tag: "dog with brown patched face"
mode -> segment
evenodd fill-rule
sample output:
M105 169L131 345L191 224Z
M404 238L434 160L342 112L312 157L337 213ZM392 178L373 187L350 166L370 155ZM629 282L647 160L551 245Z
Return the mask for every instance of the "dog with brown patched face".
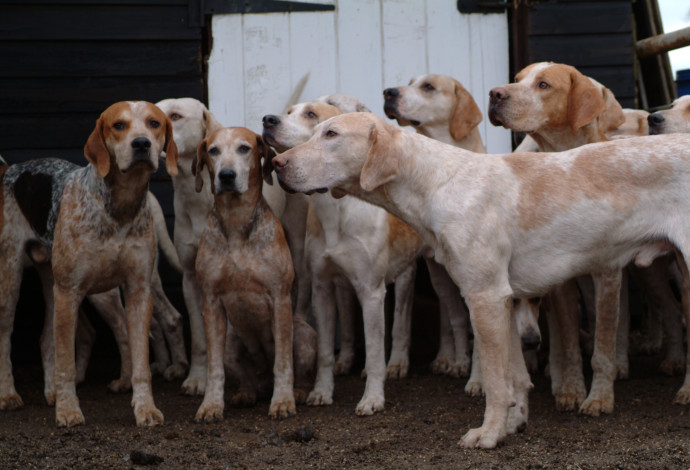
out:
M196 274L203 296L203 316L208 355L207 378L204 399L196 415L196 420L209 422L222 418L224 407L224 355L227 368L240 380L240 389L231 399L234 404L254 404L258 391L257 376L273 374L273 396L269 412L271 417L284 418L296 413L293 385L293 318L290 294L294 273L291 257L282 227L262 195L262 178L272 184L271 161L274 154L260 136L245 128L223 128L212 133L200 143L194 168L197 192L203 189L203 172L208 171L214 204L201 237L196 258ZM297 371L297 383L310 374L315 358L315 333L301 318L296 317L294 326L296 363L302 368ZM227 322L231 324L226 346ZM301 355L311 349L311 356L306 358ZM306 397L306 389L300 395Z
M52 253L55 310L54 317L56 403L56 418L58 426L70 426L84 423L75 390L75 327L78 308L85 295L106 291L120 286L125 300L125 315L133 366L132 371L133 405L137 426L151 426L163 423L163 414L155 407L152 396L148 338L152 312L151 278L156 256L156 243L151 212L147 196L149 177L158 167L159 156L165 151L167 171L172 175L177 174L177 149L172 137L172 124L162 111L149 102L117 102L102 113L84 148L85 155L91 165L71 173L66 179L55 224Z

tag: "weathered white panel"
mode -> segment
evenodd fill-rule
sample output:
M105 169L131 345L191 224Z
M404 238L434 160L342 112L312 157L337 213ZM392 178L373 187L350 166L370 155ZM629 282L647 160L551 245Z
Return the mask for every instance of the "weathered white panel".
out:
M508 23L502 15L476 15L480 17L479 30L482 42L482 48L485 52L482 56L481 68L483 72L482 82L483 86L483 93L478 101L480 107L485 115L484 123L485 129L483 136L488 153L502 153L511 151L511 135L509 131L501 127L496 127L491 124L486 115L488 109L489 91L493 88L509 82L509 61L505 49L508 42Z
M338 77L337 88L334 92L347 93L356 96L372 110L381 115L383 103L382 94L383 87L382 72L383 59L381 45L381 5L379 0L349 0L347 1L338 1L336 5L336 23L338 66L337 73Z
M309 72L309 78L299 100L304 101L314 100L320 96L333 93L337 88L337 53L335 37L335 15L331 12L320 12L316 13L290 14L290 51L291 65L290 96L301 78ZM282 112L282 109L275 109L272 113Z
M222 124L228 126L237 123L244 125L244 73L242 24L243 20L241 15L215 15L212 19L212 29L214 36L214 45L208 61L208 79L209 109Z
M290 61L289 28L288 13L273 13L271 14L252 14L244 15L244 24L243 31L244 41L245 101L244 126L260 134L262 130L262 117L277 108L282 110L291 93L290 74ZM242 125L241 122L233 125Z
M428 73L448 75L460 81L469 92L474 95L472 87L471 72L472 66L469 47L470 41L469 26L471 15L459 14L454 2L442 2L435 0L427 0L427 35Z
M410 2L406 0L382 0L383 48L383 72L384 88L402 85L406 85L410 79L427 71L427 27L425 9L425 2Z
M508 34L506 14L464 15L458 13L455 0L317 0L321 3L336 5L336 11L281 14L217 15L213 17L214 46L209 61L209 107L225 125L245 125L256 131L261 131L261 119L265 114L281 112L305 72L311 74L299 100L311 100L321 95L338 92L356 95L374 112L383 116L382 89L407 83L410 78L425 73L442 73L458 79L473 95L486 118L480 125L480 131L490 153L510 151L509 131L491 126L486 117L489 89L508 81Z

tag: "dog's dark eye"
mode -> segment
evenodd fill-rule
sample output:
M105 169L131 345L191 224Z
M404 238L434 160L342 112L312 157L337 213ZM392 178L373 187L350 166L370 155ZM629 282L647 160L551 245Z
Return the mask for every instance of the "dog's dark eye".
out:
M425 83L420 87L425 91L431 91L435 89L434 86L429 83Z
M543 81L541 81L540 83L539 81L538 87L541 89L545 89L550 88L550 85L547 83Z
M118 121L119 122L115 122L112 127L117 130L124 130L126 126L125 123Z
M238 148L238 152L243 154L249 152L251 149L252 148L246 145L240 145Z
M539 305L541 301L541 297L532 297L534 298L529 298L528 301L531 305Z
M336 132L332 130L328 130L325 134L326 137L330 138L334 137L338 135L337 132Z
M172 121L176 121L184 117L177 113L173 113L169 116Z
M220 154L220 151L218 147L212 147L207 151L208 155L212 156L216 156Z
M160 126L160 122L153 119L149 120L149 126L154 129L159 128Z
M310 111L306 113L305 112L305 116L310 119L316 119L318 117L314 112Z

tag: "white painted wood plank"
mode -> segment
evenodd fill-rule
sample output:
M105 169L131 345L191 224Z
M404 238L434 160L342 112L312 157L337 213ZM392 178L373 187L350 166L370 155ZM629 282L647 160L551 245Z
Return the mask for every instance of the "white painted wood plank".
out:
M482 56L481 68L483 75L484 91L480 105L484 111L488 110L489 92L492 88L509 82L508 35L508 26L506 14L493 14L491 15L481 15L479 23L479 29L482 41L482 48L485 52ZM510 131L500 127L493 126L488 119L484 119L485 127L486 145L488 153L505 153L512 151Z
M208 62L208 78L207 85L208 89L209 109L222 124L227 126L231 123L244 122L244 72L242 34L242 15L236 15L224 14L212 16L212 29L214 37L213 47Z
M338 55L337 88L336 92L350 94L357 97L376 114L383 116L383 96L381 26L381 8L379 0L338 0L336 6L337 11L336 16L337 43L336 50Z
M291 52L290 75L290 96L301 78L308 72L309 77L299 101L312 101L320 96L335 93L337 88L337 79L336 75L337 65L336 39L335 32L335 12L320 12L318 13L294 13L289 15L290 25L290 48Z
M459 81L472 94L471 68L469 15L462 14L457 10L455 2L443 2L436 0L427 0L427 13L428 73L448 75Z
M274 113L276 108L282 109L291 92L290 72L289 22L287 13L272 13L270 14L250 14L244 15L243 33L244 47L245 106L244 113L244 121L240 123L231 123L231 125L242 125L258 133L262 131L262 117L267 114Z
M428 69L427 58L427 31L425 3L420 1L412 2L405 0L382 0L383 71L383 88L406 85L411 78L426 73Z

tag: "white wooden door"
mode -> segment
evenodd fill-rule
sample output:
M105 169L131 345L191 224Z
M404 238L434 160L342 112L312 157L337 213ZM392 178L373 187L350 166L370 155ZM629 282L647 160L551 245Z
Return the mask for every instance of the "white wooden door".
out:
M322 0L317 3L335 4L335 11L256 14L215 14L212 19L213 45L208 66L209 107L222 124L230 126L244 126L261 133L261 119L264 115L281 113L300 79L309 72L309 77L299 101L306 101L335 92L355 95L377 114L383 116L383 88L408 84L411 77L427 73L446 74L458 79L474 97L485 117L479 128L489 153L510 152L510 132L492 126L486 117L489 89L509 82L508 26L506 14L459 14L454 0Z

